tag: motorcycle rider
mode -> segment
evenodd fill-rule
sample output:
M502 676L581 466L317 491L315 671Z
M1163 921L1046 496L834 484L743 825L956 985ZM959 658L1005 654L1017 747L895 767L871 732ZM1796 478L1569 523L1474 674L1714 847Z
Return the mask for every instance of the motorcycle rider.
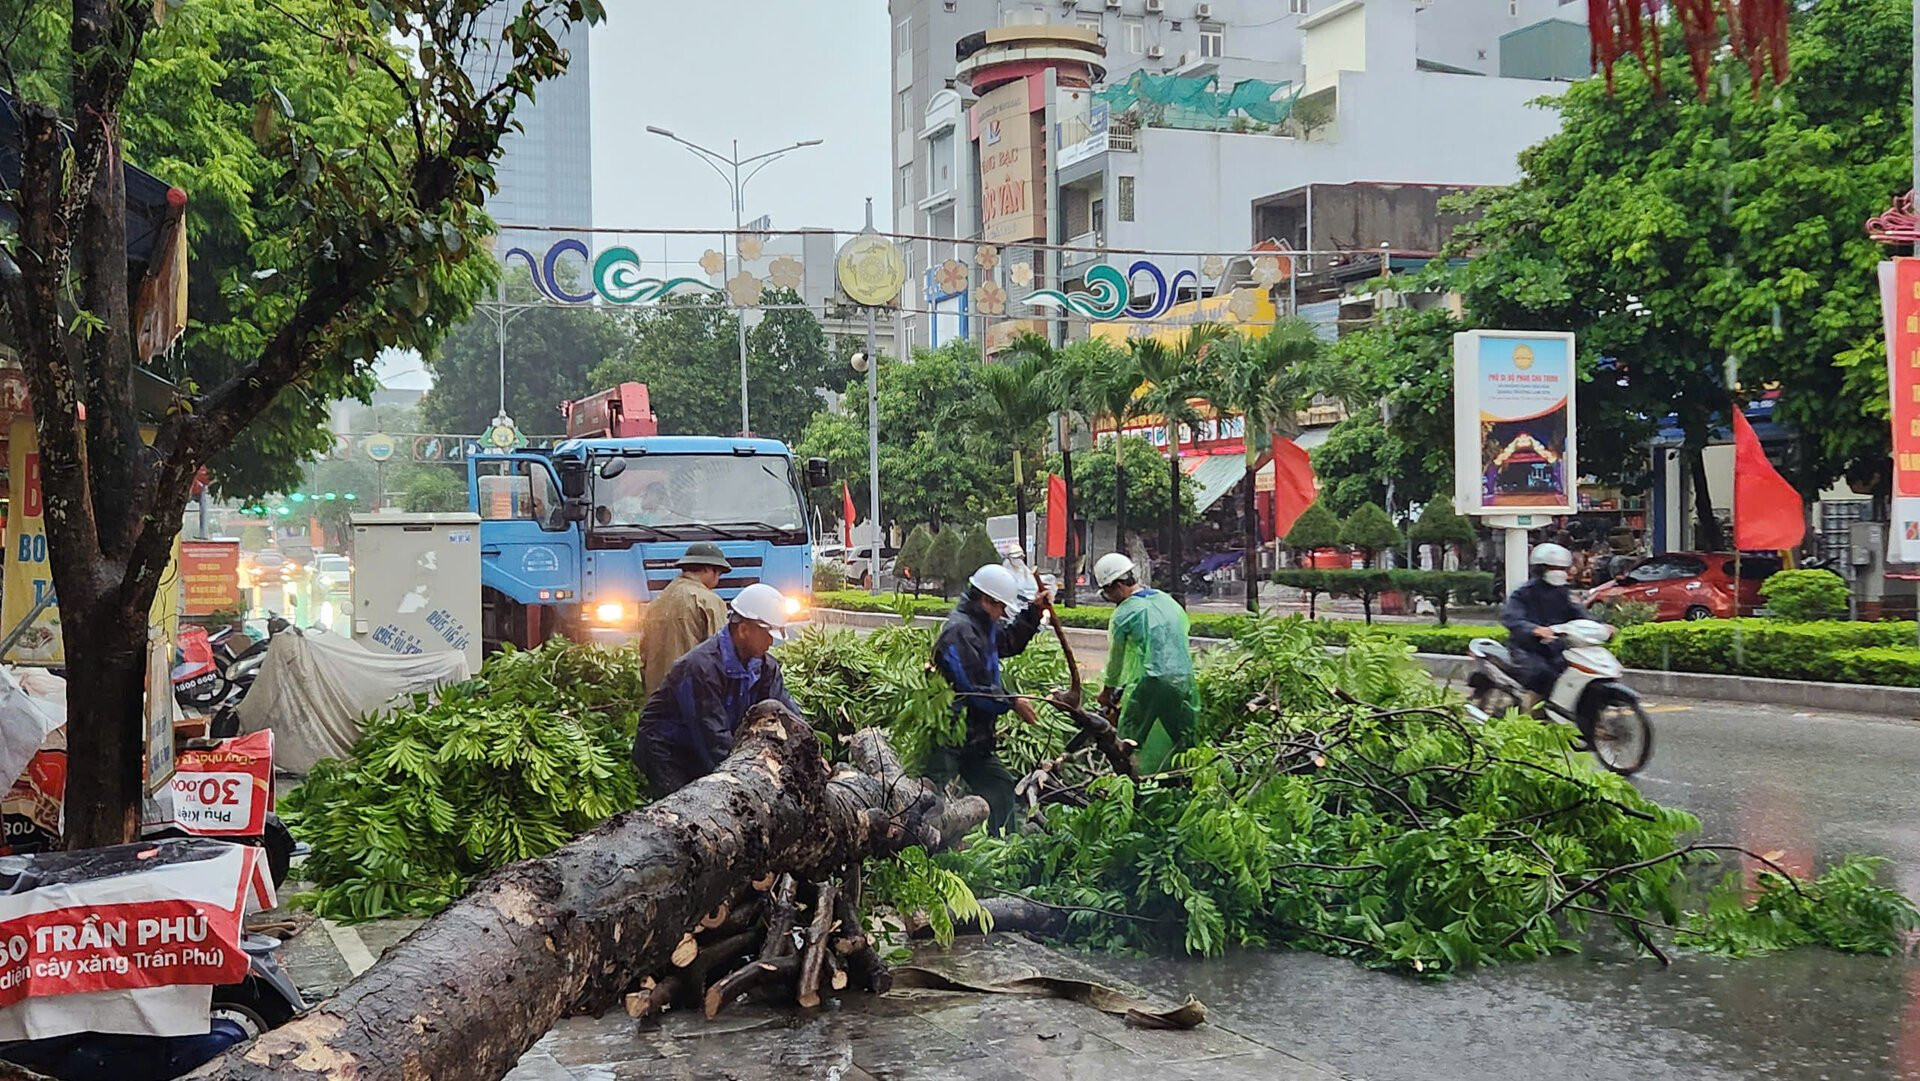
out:
M1510 634L1509 647L1516 677L1528 691L1542 698L1549 697L1555 682L1568 665L1562 656L1565 647L1551 628L1555 625L1589 617L1585 607L1573 598L1569 585L1572 554L1564 545L1547 541L1533 548L1530 558L1532 577L1505 600L1499 618Z

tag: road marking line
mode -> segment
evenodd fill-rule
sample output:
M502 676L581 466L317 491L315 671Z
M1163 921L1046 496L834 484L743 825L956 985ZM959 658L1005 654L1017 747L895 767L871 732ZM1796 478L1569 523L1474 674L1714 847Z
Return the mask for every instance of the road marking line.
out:
M1647 707L1647 712L1652 713L1667 713L1691 711L1695 707L1686 705L1658 705Z
M374 966L375 958L363 940L353 928L322 919L321 924L349 968L351 975L356 978Z

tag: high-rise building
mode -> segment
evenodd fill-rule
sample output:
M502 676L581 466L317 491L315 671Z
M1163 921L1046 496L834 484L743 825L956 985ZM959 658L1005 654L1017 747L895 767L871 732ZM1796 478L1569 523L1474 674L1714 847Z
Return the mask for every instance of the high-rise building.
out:
M1501 184L1517 177L1516 152L1554 130L1554 115L1528 103L1553 89L1540 83L1586 76L1587 50L1583 7L1573 0L893 0L893 195L897 230L929 237L981 238L989 185L983 185L983 91L998 93L1008 77L1027 80L1039 156L1029 196L1035 207L1053 207L1039 240L1089 248L1059 260L1060 284L1071 283L1104 259L1097 248L1242 252L1265 240L1253 201L1300 185L1372 182L1431 185ZM1198 123L1181 102L1145 101L1126 113L1100 105L1061 67L1083 65L1087 51L1075 41L997 41L1017 27L1086 31L1097 44L1094 91L1124 85L1136 74L1181 77L1182 88L1210 88L1223 98L1251 79L1270 85L1272 101L1305 108L1287 124L1261 123L1238 116ZM948 258L968 258L971 244L915 242L909 257L909 307L946 309L965 302L938 285L932 272ZM933 345L967 322L944 315L908 317L911 342ZM1340 237L1316 232L1282 241L1328 246ZM1142 93L1180 93L1170 81L1157 80ZM1056 97L1046 101L1041 71L1052 69Z
M536 85L533 100L521 100L513 115L521 130L507 133L496 172L499 190L487 200L486 211L501 226L532 226L545 228L504 230L495 247L497 256L516 246L538 253L576 229L593 225L589 29L574 23L557 39L570 58L564 75ZM478 88L494 85L512 60L501 48L477 48L468 56L467 73ZM479 17L476 38L497 43L518 5L508 0L499 0Z

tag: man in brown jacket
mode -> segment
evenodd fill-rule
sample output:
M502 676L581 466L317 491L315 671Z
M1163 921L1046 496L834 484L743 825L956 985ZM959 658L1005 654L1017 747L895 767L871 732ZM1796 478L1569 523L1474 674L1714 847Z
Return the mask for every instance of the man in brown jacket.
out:
M727 625L728 613L726 604L714 591L723 576L733 569L716 544L705 542L691 544L677 564L681 572L646 608L640 641L648 691L661 686L674 662Z

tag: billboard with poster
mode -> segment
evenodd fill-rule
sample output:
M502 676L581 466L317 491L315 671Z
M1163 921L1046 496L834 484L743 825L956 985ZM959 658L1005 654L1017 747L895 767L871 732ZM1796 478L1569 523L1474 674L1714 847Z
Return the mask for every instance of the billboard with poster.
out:
M1455 334L1456 505L1462 513L1486 516L1574 513L1577 497L1574 334L1562 332L1480 331Z
M1888 558L1892 563L1920 563L1920 258L1902 257L1881 264L1879 272L1888 349L1892 462L1891 523Z

